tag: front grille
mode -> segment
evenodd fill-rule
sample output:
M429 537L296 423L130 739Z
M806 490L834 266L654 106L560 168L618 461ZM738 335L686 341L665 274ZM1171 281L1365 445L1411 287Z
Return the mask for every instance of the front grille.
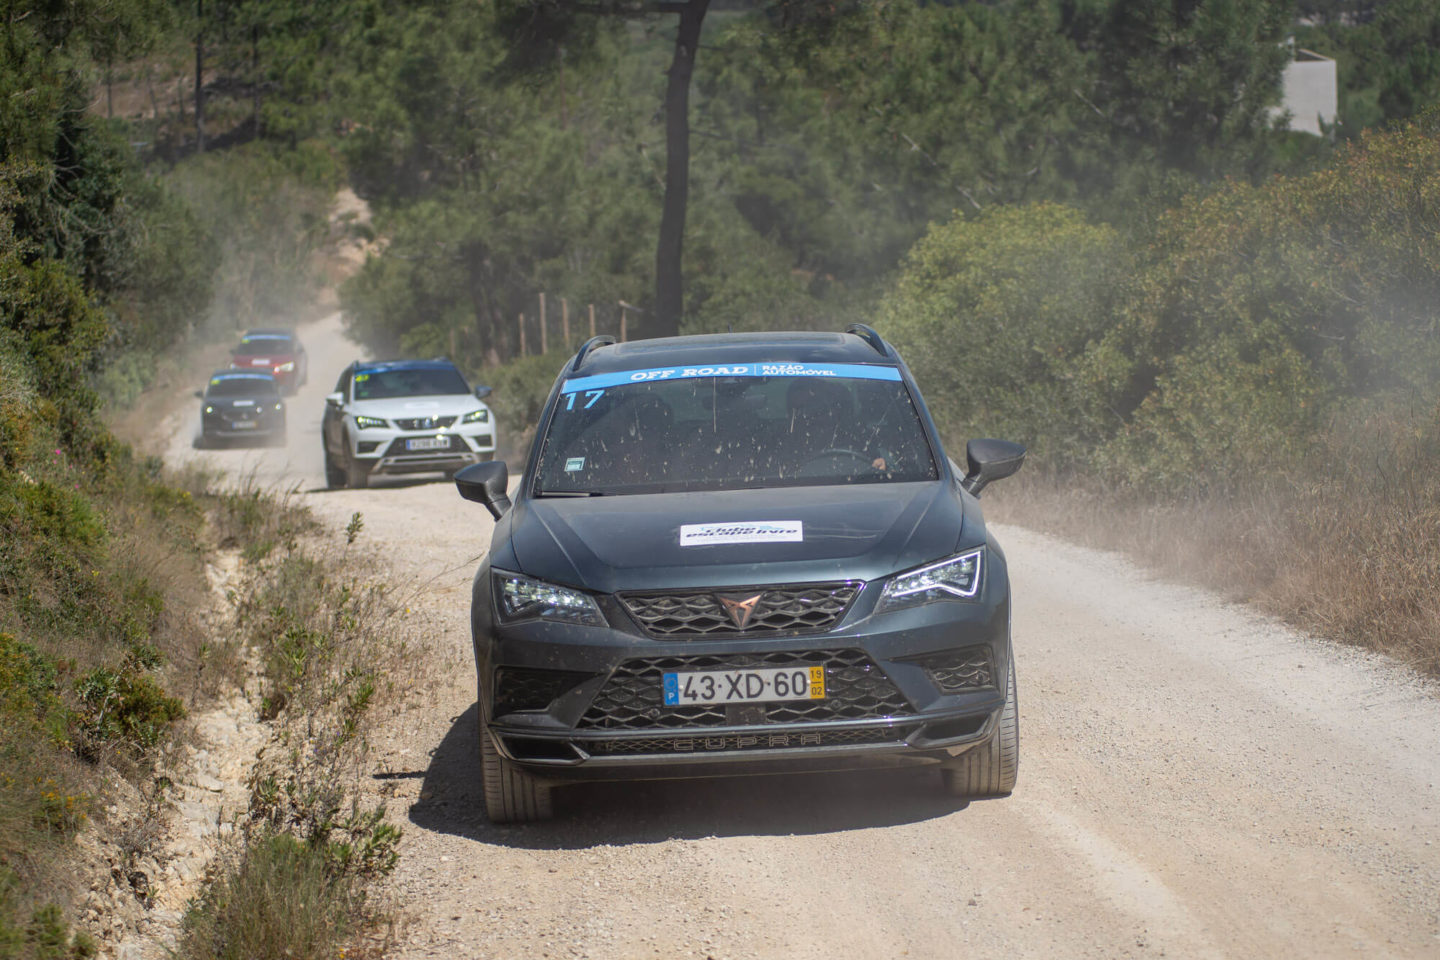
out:
M759 634L786 631L819 631L831 628L844 614L860 588L855 583L832 583L765 588L653 593L629 593L620 595L621 602L648 634L655 637L672 638L733 634Z
M441 448L422 450L409 450L406 446L407 438L398 438L392 441L385 451L384 456L421 456L443 454L451 452L468 452L469 448L459 435L448 435L448 446Z
M576 726L583 728L626 729L653 729L752 725L758 723L780 724L887 718L911 715L912 707L881 669L862 651L852 649L752 654L675 656L627 660L617 668ZM732 715L723 704L668 706L663 703L662 678L665 672L679 671L785 667L808 667L818 665L825 667L826 698L758 704L732 705Z
M455 422L456 416L448 416L444 417L436 417L397 419L393 421L399 429L410 431L431 430L448 428Z
M497 671L495 682L495 716L517 711L534 710L544 710L558 697L592 675L582 672L506 667Z
M993 671L989 650L986 646L974 646L958 650L946 651L928 655L918 661L926 670L931 680L942 692L953 693L994 686Z
M805 747L825 747L877 743L903 743L916 726L911 724L902 726L792 732L725 734L692 736L682 735L589 741L579 742L590 755L602 756L689 753L778 749Z
M259 407L245 407L243 408L222 409L218 411L220 418L227 423L250 421L269 421L271 412Z

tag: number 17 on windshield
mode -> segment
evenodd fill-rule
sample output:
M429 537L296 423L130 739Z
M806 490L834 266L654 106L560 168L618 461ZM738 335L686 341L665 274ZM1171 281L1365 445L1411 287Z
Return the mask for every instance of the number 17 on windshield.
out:
M582 409L588 409L592 407L605 392L603 389L584 390L583 394L585 401L582 406ZM571 393L566 395L566 411L575 409L575 403L576 393Z

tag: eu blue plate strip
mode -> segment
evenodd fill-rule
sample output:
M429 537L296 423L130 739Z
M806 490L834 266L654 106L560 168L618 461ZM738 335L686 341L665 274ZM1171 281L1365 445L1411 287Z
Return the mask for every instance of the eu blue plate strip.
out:
M897 367L862 364L819 364L776 362L686 366L666 368L623 371L565 380L560 393L567 394L587 390L604 389L625 384L704 377L767 377L776 376L848 378L893 381L901 381L901 375Z

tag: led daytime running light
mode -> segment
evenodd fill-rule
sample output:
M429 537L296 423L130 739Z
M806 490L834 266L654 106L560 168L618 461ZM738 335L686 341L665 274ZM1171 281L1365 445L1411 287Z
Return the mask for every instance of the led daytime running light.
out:
M895 576L885 587L880 603L880 609L885 610L943 600L972 600L977 597L980 589L984 550L980 548L955 557Z
M594 601L589 595L577 590L514 574L496 573L494 577L497 604L502 620L543 619L604 626L604 619Z

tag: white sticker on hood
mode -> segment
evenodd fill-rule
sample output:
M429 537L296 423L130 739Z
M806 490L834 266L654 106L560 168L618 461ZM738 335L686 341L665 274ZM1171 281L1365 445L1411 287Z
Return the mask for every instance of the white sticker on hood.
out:
M803 521L743 521L723 523L685 524L680 527L680 547L718 544L735 544L803 541Z

